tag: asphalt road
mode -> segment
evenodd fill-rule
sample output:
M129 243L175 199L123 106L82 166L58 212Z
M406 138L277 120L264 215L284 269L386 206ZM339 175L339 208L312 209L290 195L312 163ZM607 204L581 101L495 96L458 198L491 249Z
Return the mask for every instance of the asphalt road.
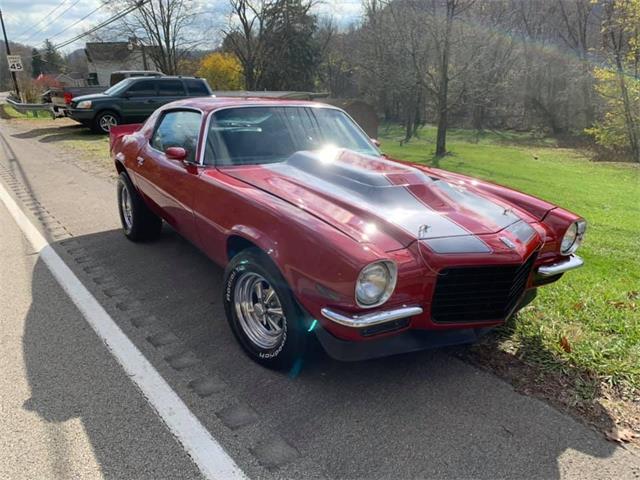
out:
M60 155L55 143L34 141L31 134L2 122L0 126L0 180L49 238L56 251L192 411L250 478L549 478L640 478L640 458L604 440L600 434L537 400L519 394L502 381L441 351L430 351L359 363L338 363L316 351L298 374L281 374L262 369L244 356L227 327L221 304L221 270L167 227L160 241L144 245L129 243L119 231L113 178L79 169L70 155ZM0 255L3 292L0 301L2 360L0 364L0 478L68 477L189 478L198 476L198 470L74 307L0 204Z

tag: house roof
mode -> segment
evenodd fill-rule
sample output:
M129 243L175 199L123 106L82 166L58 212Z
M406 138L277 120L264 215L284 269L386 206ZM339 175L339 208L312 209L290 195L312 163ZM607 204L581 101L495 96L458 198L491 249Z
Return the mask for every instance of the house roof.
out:
M130 55L135 50L129 50L129 42L88 42L85 46L85 50L87 57L90 62L103 61L116 61L120 62Z

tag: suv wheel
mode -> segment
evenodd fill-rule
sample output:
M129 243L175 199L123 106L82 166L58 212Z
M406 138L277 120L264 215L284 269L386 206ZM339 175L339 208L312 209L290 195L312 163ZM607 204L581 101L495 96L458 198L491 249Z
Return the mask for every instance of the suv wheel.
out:
M115 112L109 111L103 111L98 113L93 122L92 130L97 133L104 133L108 134L111 128L112 127L120 124L120 117Z

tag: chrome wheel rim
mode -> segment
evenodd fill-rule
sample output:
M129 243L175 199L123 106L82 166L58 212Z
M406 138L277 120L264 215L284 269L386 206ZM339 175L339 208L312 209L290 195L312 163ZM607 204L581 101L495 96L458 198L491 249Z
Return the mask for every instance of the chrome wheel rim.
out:
M128 232L131 230L133 223L133 214L131 198L130 194L127 187L123 186L121 193L121 206L122 216L125 228Z
M117 121L115 117L113 115L109 114L105 114L100 118L99 123L100 126L103 131L108 132L109 132L111 127L117 125Z
M265 350L272 349L279 345L286 329L286 321L281 302L276 292L269 282L259 274L251 272L244 272L235 284L234 293L234 304L239 323L244 333L255 346Z

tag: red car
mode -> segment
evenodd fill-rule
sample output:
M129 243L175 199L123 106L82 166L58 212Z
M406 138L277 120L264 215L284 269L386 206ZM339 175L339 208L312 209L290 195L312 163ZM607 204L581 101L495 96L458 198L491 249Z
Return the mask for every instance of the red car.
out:
M501 324L535 297L537 287L558 280L565 272L581 266L583 262L575 253L583 238L587 224L581 217L544 201L510 189L454 173L387 158L348 115L338 108L313 102L228 98L203 98L174 102L159 109L142 125L115 126L111 132L111 151L119 175L118 198L120 215L125 235L133 241L151 240L160 234L163 220L205 252L214 261L225 268L223 296L227 319L242 348L256 361L273 368L287 368L301 358L310 335L315 335L328 353L337 359L356 360L433 347L472 342L489 329Z

